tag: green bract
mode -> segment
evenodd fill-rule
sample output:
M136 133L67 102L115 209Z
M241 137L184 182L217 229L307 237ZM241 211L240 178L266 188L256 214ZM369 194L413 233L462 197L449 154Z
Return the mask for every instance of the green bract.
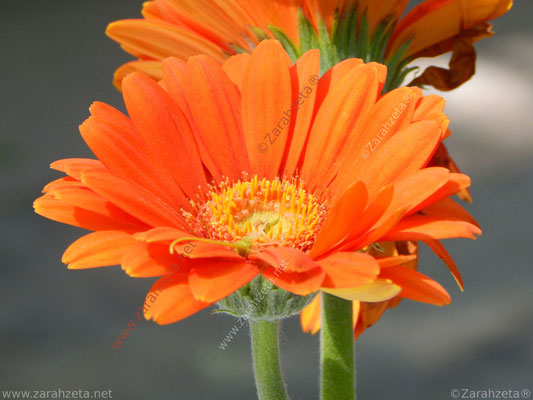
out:
M303 296L299 296L277 287L272 280L268 280L259 275L248 284L224 299L218 302L219 310L216 311L230 314L237 317L252 321L263 320L273 321L287 318L298 313L311 302L315 295Z
M370 34L367 15L365 12L359 19L359 11L356 4L339 16L335 17L331 34L319 15L318 33L300 9L299 14L299 45L295 44L284 31L275 26L268 26L268 29L276 39L280 41L289 55L294 64L303 54L312 49L319 49L321 54L321 75L340 62L350 58L359 58L366 62L378 62L387 66L388 76L383 92L387 92L400 86L408 73L416 69L418 67L406 67L411 62L411 58L405 56L406 52L410 45L409 41L403 44L397 52L393 54L386 55L386 50L397 22L389 18L384 19L376 28L374 32ZM254 26L253 30L259 40L266 40L270 36L261 29ZM241 53L243 49L235 49Z

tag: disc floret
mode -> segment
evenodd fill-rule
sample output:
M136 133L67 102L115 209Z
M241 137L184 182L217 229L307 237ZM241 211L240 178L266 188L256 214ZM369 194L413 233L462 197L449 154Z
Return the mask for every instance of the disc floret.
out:
M257 248L264 246L285 246L308 250L314 242L327 212L327 207L314 195L306 191L304 183L297 178L282 180L278 178L272 180L260 179L255 175L251 180L240 180L233 184L226 180L217 186L212 186L206 196L205 202L193 202L193 212L185 212L184 215L193 231L199 236L204 238L232 243L245 241L250 243L250 247Z

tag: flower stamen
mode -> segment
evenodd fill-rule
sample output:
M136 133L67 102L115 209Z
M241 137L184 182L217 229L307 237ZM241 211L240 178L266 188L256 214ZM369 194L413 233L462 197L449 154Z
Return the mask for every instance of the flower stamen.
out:
M270 180L264 179L260 180L255 175L252 179L231 184L226 181L211 189L203 202L193 203L193 212L183 212L183 213L193 232L206 239L233 244L240 243L238 247L256 247L281 245L308 250L314 241L327 212L327 207L314 196L306 191L303 183L299 179L285 180L276 179Z

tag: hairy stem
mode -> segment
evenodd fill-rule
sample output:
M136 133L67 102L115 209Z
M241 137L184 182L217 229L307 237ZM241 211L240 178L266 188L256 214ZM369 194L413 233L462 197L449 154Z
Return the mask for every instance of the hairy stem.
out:
M353 316L352 302L326 293L322 292L321 302L322 306L321 319L321 365L321 400L355 400L355 372L353 326L352 320Z
M250 321L252 348L254 369L256 385L259 400L288 400L288 396L286 391L286 387L282 373L279 355L279 321L270 321L261 320L257 321Z

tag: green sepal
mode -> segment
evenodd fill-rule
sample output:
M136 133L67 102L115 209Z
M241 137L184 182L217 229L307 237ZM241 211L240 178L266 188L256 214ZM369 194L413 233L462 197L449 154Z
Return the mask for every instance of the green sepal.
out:
M319 49L319 41L316 33L313 27L309 21L305 16L302 10L300 8L298 11L298 23L299 33L300 49L301 55L308 51L312 49Z
M369 32L368 17L365 12L361 18L360 24L358 28L357 39L355 45L355 53L356 57L361 58L367 63L368 56L367 56L370 44L369 41Z
M306 306L311 302L315 295L303 296L299 296L278 287L270 281L260 275L252 280L251 282L232 294L218 302L219 309L218 312L225 313L248 320L266 320L271 321L283 319L299 313Z
M401 86L405 79L408 74L416 70L417 70L421 69L417 66L413 66L413 67L406 68L402 68L399 72L391 82L390 87L392 88L396 88Z
M356 3L351 3L340 16L337 10L330 35L323 20L319 14L318 33L300 8L298 12L299 45L295 44L284 31L275 26L268 26L269 33L257 27L251 28L259 41L268 39L271 33L283 46L294 64L304 53L312 49L320 49L321 63L320 77L332 67L341 61L350 58L361 58L365 63L378 62L386 65L388 70L387 81L383 89L383 94L400 86L408 74L417 68L406 66L413 60L406 55L412 40L403 43L399 50L386 58L386 52L397 22L391 15L379 23L371 35L367 11L360 14L360 10ZM247 51L233 44L232 49L238 53L242 53Z
M325 24L319 15L318 30L318 36L319 46L321 57L321 68L320 73L322 75L332 67L338 63L339 59L336 47L330 38L329 33Z
M252 31L256 36L259 41L263 41L264 40L269 39L269 35L262 29L258 27L252 26L250 28Z
M358 34L357 32L358 6L354 3L344 12L342 16L337 15L334 24L337 27L334 33L332 33L332 39L336 46L340 59L345 59L355 57L355 46Z
M392 57L385 61L388 71L387 80L383 92L385 93L394 89L400 86L404 79L406 75L416 67L406 68L411 61L410 57L404 57L411 43L411 40L409 40L404 43Z
M295 63L300 57L302 55L297 47L287 35L284 31L277 27L271 25L267 27L272 33L277 40L282 44L284 48L287 52L292 62Z
M392 23L390 16L384 20L377 26L375 31L371 38L368 57L368 60L383 63L386 50L393 32L396 23Z
M377 242L373 243L369 246L376 250L382 253L386 252L385 251L385 249Z
M248 53L250 52L241 47L235 44L230 44L230 47L238 54ZM231 56L232 54L228 55Z

